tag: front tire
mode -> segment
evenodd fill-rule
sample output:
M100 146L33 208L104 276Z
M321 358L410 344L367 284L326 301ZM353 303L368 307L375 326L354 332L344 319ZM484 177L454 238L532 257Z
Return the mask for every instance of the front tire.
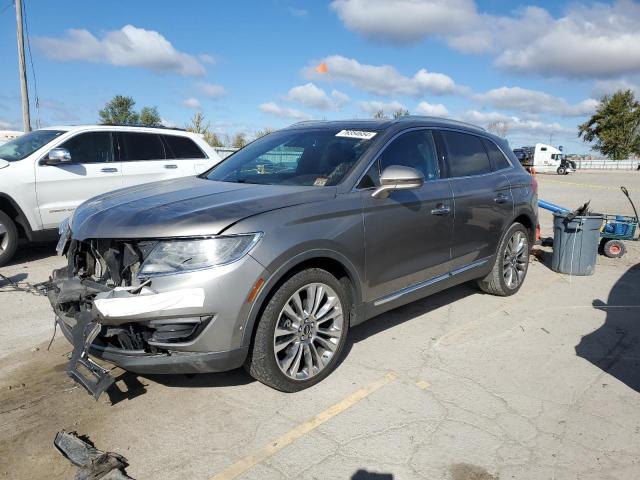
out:
M559 167L557 170L557 174L559 175L563 175L567 174L567 171L565 167Z
M18 242L18 233L17 228L13 220L7 215L4 212L0 211L0 266L3 266L11 260L17 248Z
M250 355L245 366L252 377L264 384L284 392L296 392L307 388L321 381L335 369L343 352L347 337L351 304L345 285L327 271L317 268L311 268L295 274L279 287L269 300L259 320Z
M529 252L529 233L525 227L519 223L514 223L506 232L503 237L497 251L496 258L492 271L484 278L478 281L478 285L484 292L499 296L509 296L515 294L521 287L525 279L528 270Z

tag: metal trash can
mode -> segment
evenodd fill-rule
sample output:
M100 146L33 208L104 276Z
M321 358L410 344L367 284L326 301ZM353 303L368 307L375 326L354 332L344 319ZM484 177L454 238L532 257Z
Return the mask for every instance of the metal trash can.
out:
M554 218L554 237L552 263L552 270L561 273L584 276L594 274L600 238L600 232L603 222L603 215L578 216L567 222L567 213L555 213Z

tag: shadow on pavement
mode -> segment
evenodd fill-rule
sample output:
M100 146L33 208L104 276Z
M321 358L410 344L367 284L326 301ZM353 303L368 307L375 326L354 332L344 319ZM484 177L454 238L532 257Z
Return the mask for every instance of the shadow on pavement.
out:
M476 294L481 295L481 291L476 287L474 282L468 282L445 290L382 314L354 327L349 333L349 342L350 344L359 342L395 326L452 303L454 303L470 295ZM351 345L346 346L349 349Z
M28 273L20 273L10 276L0 276L0 288L7 287L15 287L18 282L22 282L28 278Z
M50 257L56 254L55 248L56 244L47 242L48 243L34 244L36 245L29 244L21 246L16 252L14 256L6 265L7 266L17 265L22 263L35 261Z
M624 383L635 391L640 392L640 263L629 269L616 283L610 291L606 302L601 299L594 299L593 307L606 312L606 318L604 324L593 332L583 336L579 344L575 348L576 354Z
M351 480L393 480L393 475L389 473L380 473L370 472L363 469L358 469L351 478Z

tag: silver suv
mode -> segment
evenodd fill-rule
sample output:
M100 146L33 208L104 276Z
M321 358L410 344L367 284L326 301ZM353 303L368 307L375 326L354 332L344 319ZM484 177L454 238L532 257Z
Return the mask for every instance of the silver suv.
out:
M68 256L68 267L54 271L48 294L62 329L75 348L67 371L97 397L113 380L90 356L96 357L141 374L215 372L245 366L254 378L281 391L293 392L320 382L336 367L351 327L381 313L461 282L476 280L483 291L504 296L517 293L525 278L537 220L536 182L520 165L505 141L477 127L447 120L406 116L397 120L318 122L296 124L255 141L201 175L133 187L98 196L82 204L62 230L58 250Z

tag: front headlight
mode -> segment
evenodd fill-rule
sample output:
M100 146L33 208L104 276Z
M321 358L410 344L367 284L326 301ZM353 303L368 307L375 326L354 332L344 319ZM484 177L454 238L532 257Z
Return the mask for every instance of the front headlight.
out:
M251 233L239 235L221 236L202 239L179 239L159 242L153 249L141 266L140 275L149 275L173 273L177 273L201 269L228 264L238 260L248 253L261 237L262 233Z

